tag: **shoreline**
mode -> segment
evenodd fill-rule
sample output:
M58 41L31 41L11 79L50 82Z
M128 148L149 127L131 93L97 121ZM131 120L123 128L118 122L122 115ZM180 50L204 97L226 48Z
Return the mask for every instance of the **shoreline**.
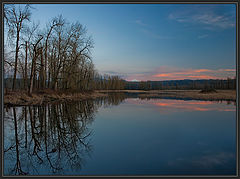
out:
M37 105L42 105L52 103L68 101L66 102L75 101L90 99L95 99L99 97L104 97L108 96L107 94L96 92L95 91L91 92L80 92L82 93L76 92L65 92L48 90L44 90L44 91L33 92L30 96L27 92L21 91L8 92L7 94L4 94L4 106L18 106Z
M172 98L182 99L201 100L225 100L236 101L236 90L217 90L217 93L200 93L201 90L152 90L148 91L140 90L97 90L89 92L66 92L47 90L41 91L33 92L32 95L28 95L28 93L24 91L19 91L9 92L6 94L4 94L4 106L17 106L36 105L40 105L58 102L69 101L76 101L90 99L95 99L99 97L106 97L110 94L119 93L123 93L129 95L129 96L134 95L142 99L149 98L165 98L163 97Z
M156 98L167 97L172 98L183 99L200 100L227 100L236 101L236 90L217 90L217 92L200 93L201 90L151 90L147 91L141 90L100 90L97 92L104 93L119 93L134 94L138 95L139 98Z

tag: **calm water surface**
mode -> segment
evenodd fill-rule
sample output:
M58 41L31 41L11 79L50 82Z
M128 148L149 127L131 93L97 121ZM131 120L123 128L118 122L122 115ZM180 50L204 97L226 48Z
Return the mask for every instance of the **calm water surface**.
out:
M150 99L128 98L119 95L106 98L70 103L53 104L44 106L34 106L5 108L4 129L4 175L17 175L21 174L34 175L235 175L236 171L236 106L231 102L221 102L171 99Z

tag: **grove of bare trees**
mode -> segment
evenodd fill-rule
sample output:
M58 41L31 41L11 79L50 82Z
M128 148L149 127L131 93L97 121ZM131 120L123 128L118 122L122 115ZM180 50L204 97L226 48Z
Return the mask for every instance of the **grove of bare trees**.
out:
M70 23L60 15L51 19L44 29L40 29L39 25L31 21L31 5L22 5L18 7L14 5L5 4L4 9L4 23L7 34L7 40L5 40L4 70L12 75L12 90L16 90L16 79L23 79L24 89L28 91L30 95L35 90L42 90L48 88L55 90L72 90L85 91L97 89L123 89L124 84L120 77L116 76L112 77L99 75L94 66L92 61L91 52L93 48L93 38L87 34L87 29L81 23L77 22Z

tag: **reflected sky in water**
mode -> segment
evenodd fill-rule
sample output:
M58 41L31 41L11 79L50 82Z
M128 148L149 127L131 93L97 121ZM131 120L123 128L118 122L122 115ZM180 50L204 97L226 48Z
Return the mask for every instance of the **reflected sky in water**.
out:
M131 104L148 106L153 108L157 106L157 108L160 112L165 113L181 112L194 111L236 111L236 107L230 104L234 103L230 101L224 101L220 102L214 101L207 101L187 100L177 100L171 99L173 100L165 99L155 99L143 100L136 98L128 98L130 99L126 99L126 102Z
M29 138L27 143L25 136L24 120L17 121L19 145L19 157L24 159L30 165L22 164L21 170L25 171L29 171L29 175L33 174L38 175L234 175L236 171L236 106L230 102L198 101L194 100L150 99L126 98L117 99L107 99L78 104L52 106L50 112L48 108L39 110L46 110L46 118L37 117L39 109L35 111L35 122L31 123L30 117L27 113L27 127ZM15 144L14 119L9 119L14 116L12 109L9 109L4 121L4 149L5 151L13 144ZM9 150L4 154L4 174L10 175L16 161L16 147ZM35 130L41 134L35 134L39 142L39 145L42 150L36 150L43 162L41 163L37 156L31 154L34 150L34 140L30 128L35 125ZM44 151L45 147L44 140L48 142L49 146L48 152L55 148L55 153L49 156L52 163L63 168L60 170L52 170ZM44 130L41 131L41 120L47 121L48 130L48 135L44 135ZM78 165L73 167L65 161L69 161L74 160L76 153L79 157ZM16 108L16 118L21 118L22 107ZM63 141L72 148L64 146ZM73 158L69 158L68 153L71 153ZM51 121L49 116L54 116ZM37 169L31 169L34 165ZM29 155L25 155L28 150ZM25 143L28 147L24 148ZM70 126L74 127L72 131ZM83 141L78 140L80 137ZM44 122L42 128L44 129Z

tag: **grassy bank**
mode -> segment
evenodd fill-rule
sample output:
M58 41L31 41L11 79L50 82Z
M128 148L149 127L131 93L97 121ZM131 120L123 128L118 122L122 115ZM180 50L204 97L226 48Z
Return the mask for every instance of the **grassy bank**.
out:
M84 92L80 93L74 92L65 92L48 90L44 90L44 91L33 92L30 96L26 91L20 91L8 92L4 94L4 105L38 105L63 101L75 101L87 99L94 99L98 97L107 96L107 94L96 92Z
M138 90L111 90L105 91L107 90L100 90L102 91L97 91L101 93L111 92L115 92L134 93L139 94L137 95L141 98L161 97L174 97L179 99L190 98L188 99L205 100L228 100L235 101L236 99L236 91L234 90L217 90L217 92L201 93L201 90L152 90L148 91Z
M93 99L109 95L106 93L120 93L137 94L138 97L143 98L171 97L173 98L184 99L189 98L187 99L204 100L227 100L236 101L236 90L217 90L217 92L209 93L201 93L200 90L153 90L149 91L137 90L101 90L89 92L66 92L47 90L43 91L34 92L30 95L24 91L20 91L8 92L4 94L4 105L38 105L57 102L62 101L75 101L87 99Z

